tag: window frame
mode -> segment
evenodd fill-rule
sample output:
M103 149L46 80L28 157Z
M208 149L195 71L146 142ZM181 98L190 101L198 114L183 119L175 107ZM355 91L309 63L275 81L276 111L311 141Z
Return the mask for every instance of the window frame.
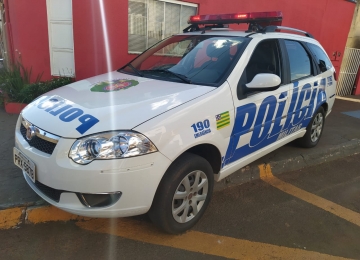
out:
M148 33L149 15L148 0L145 0L146 8L146 32L145 39L146 43L144 51L130 51L129 48L129 32L128 35L128 44L127 49L128 47L127 53L129 54L133 54L138 55L149 49L160 41L164 40L172 36L172 35L165 37L154 44L150 45L149 46ZM198 13L199 9L199 5L194 3L190 3L176 0L154 0L159 2L163 2L165 7L165 3L175 4L180 5L180 13L181 15L182 6L196 7L196 14ZM180 25L179 27L180 31L177 33L181 33L184 28L180 28ZM129 18L128 21L128 31L130 31L129 28ZM164 10L164 20L165 18L165 8ZM128 4L130 0L128 0ZM164 31L165 33L165 29L164 27ZM129 11L128 14L129 16ZM165 24L165 19L164 22Z
M162 2L166 2L176 4L189 6L198 8L198 4L186 2L175 0L156 0Z

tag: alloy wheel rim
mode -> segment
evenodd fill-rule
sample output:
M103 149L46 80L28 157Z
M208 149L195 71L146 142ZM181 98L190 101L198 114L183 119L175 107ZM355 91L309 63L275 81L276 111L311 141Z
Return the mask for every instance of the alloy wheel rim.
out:
M208 193L208 188L209 186L208 179L205 173L199 170L191 172L185 176L178 186L173 197L172 204L172 214L175 220L179 223L186 223L193 219L200 211L204 204L206 200Z
M318 141L318 140L320 137L322 131L323 123L323 115L320 113L318 113L315 118L312 124L311 131L311 141L314 142Z

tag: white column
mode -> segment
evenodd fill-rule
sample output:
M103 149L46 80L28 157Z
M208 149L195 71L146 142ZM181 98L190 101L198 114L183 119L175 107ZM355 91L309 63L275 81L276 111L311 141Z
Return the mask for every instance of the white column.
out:
M51 74L54 76L75 76L74 46L73 33L73 23L72 4L72 0L47 0L47 14L48 20L49 42L50 55L51 69Z

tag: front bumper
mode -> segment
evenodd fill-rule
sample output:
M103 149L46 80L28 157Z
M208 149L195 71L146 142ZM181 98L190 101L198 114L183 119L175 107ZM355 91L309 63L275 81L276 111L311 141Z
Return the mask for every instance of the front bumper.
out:
M150 209L155 193L163 175L171 163L171 161L159 152L137 157L123 159L105 160L96 160L87 165L79 165L73 162L68 156L69 149L75 140L71 139L60 138L51 156L30 146L23 137L20 131L20 124L18 120L15 133L15 146L30 159L36 164L36 181L53 189L59 190L63 191L58 202L52 199L43 192L24 174L25 179L31 188L41 197L49 203L61 209L77 215L92 217L123 217L137 215L145 213ZM79 193L89 194L110 193L117 193L121 191L121 197L111 205L103 207L86 207L78 198Z

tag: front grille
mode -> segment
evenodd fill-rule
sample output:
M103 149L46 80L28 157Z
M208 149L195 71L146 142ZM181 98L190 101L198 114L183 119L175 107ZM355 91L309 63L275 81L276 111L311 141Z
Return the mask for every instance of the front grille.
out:
M57 202L59 202L61 194L65 191L61 190L58 190L47 186L37 181L35 183L36 187L48 197L53 200Z
M122 192L116 192L114 193L92 194L82 193L77 193L77 195L81 203L85 206L90 208L91 207L104 207L109 206L117 202L120 198L122 194Z
M33 139L29 140L31 141L27 140L26 135L27 129L23 126L25 125L21 124L20 131L25 140L27 141L30 146L35 148L41 151L50 155L52 154L56 146L56 144L45 140L36 136Z

